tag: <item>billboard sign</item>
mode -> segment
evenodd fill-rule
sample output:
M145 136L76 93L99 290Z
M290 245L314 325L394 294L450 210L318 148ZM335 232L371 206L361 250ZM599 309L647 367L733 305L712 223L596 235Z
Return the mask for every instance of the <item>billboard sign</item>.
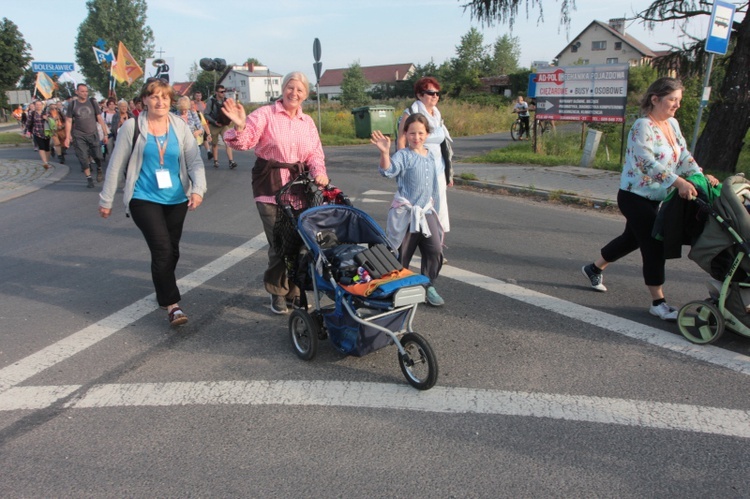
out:
M627 97L627 83L629 66L625 64L598 65L539 68L533 81L535 89L536 105L536 119L547 120L601 122L621 123L625 121Z

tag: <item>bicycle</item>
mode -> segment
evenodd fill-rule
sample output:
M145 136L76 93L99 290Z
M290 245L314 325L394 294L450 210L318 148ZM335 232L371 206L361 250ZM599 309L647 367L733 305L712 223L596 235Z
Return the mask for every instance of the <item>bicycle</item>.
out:
M510 133L511 133L511 137L513 141L516 141L520 139L521 121L519 116L513 123L512 122Z
M547 133L552 132L555 130L555 126L553 121L549 120L537 120L537 125L539 128L539 133L543 135L543 134Z
M544 135L546 133L553 132L555 128L554 122L550 120L537 120L538 132L540 135ZM513 141L520 140L521 120L519 116L512 124L511 127L511 136Z

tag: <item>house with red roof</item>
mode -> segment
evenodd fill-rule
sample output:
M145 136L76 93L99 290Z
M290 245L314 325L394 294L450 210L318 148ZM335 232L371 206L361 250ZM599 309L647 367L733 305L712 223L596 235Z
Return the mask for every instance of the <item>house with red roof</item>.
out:
M362 66L361 68L365 78L371 85L368 89L368 91L372 90L377 84L394 84L398 82L408 80L415 70L414 64L410 63L375 66ZM335 98L341 96L341 85L343 81L344 74L349 68L327 69L320 78L319 86L319 92L321 96L325 96L329 98Z

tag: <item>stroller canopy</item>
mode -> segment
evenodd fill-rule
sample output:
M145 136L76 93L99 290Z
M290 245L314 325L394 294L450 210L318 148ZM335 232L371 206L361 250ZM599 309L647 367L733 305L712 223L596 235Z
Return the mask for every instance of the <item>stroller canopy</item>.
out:
M312 248L316 255L320 249L317 242L317 233L333 232L340 243L371 244L387 244L387 239L385 233L375 221L364 212L354 207L343 205L323 205L306 210L300 216L298 222L298 228L308 247Z
M731 263L738 251L736 244L747 240L750 236L750 216L744 202L750 200L750 182L743 175L736 175L726 179L723 183L720 197L715 200L713 204L714 210L733 227L742 240L738 240L725 229L721 225L713 216L709 217L701 235L693 245L688 255L690 259L694 261L704 270L716 279L723 280ZM750 275L750 259L746 258L741 262L740 268Z

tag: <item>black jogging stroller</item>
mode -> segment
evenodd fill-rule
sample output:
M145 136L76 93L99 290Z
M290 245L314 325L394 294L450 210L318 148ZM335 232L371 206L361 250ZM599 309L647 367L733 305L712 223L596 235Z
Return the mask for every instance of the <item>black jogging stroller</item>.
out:
M289 331L292 345L297 356L305 360L312 360L317 353L319 340L328 339L337 350L347 355L362 356L393 344L397 348L399 365L408 383L417 389L426 390L435 385L438 377L438 365L433 351L426 339L413 330L413 321L418 305L425 302L426 287L431 281L425 276L403 269L384 232L368 214L354 207L340 190L332 186L318 189L306 172L284 186L277 196L277 203L283 215L277 226L279 237L274 236L275 244L284 253L290 275L300 289L300 307L293 310L289 318ZM296 236L289 235L289 226L295 226ZM308 307L307 290L312 292L312 302Z

